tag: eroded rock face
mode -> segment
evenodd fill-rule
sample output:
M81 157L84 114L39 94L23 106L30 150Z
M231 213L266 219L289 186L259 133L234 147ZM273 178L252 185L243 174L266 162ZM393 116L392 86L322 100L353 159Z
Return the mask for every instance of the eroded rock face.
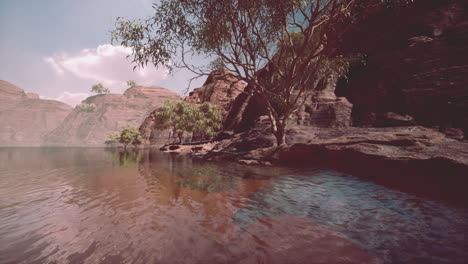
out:
M353 117L355 125L369 126L380 125L379 117L386 118L385 113L392 112L403 116L410 115L417 124L439 128L442 131L458 128L463 130L466 136L468 129L468 70L468 2L461 0L452 1L427 0L416 1L407 8L392 11L384 10L372 15L348 32L338 50L338 54L354 54L359 53L367 55L366 66L353 69L347 81L340 84L338 88L338 95L347 97L354 106Z
M119 131L122 126L126 123L138 127L148 114L154 109L162 105L165 100L179 100L180 98L176 93L166 89L158 87L149 87L137 86L128 89L123 95L115 94L106 94L89 97L83 101L83 103L96 105L95 109L89 112L83 111L76 107L56 129L47 135L44 145L73 146L103 146L108 139L108 135L112 132Z
M58 126L72 110L72 107L64 103L53 100L41 100L37 94L29 93L25 93L23 90L8 82L0 80L0 146L40 146L44 136Z
M238 97L237 96L243 92L246 85L242 82L238 81L239 80L228 73L230 72L225 72L223 73L215 71L209 75L202 87L194 89L193 91L189 93L189 96L184 99L184 101L195 104L200 104L205 102L209 102L213 105L217 106L223 116L226 117L227 113L232 109L234 100Z
M344 97L337 97L335 94L337 76L324 76L320 84L304 104L296 112L296 114L291 116L290 122L294 124L298 124L306 126L321 127L347 127L352 125L352 120L351 116L353 105ZM240 94L236 99L227 116L225 123L225 129L237 132L243 132L248 130L254 126L259 117L267 114L266 108L263 102L255 95L249 95L250 88L248 85L245 89L246 93Z

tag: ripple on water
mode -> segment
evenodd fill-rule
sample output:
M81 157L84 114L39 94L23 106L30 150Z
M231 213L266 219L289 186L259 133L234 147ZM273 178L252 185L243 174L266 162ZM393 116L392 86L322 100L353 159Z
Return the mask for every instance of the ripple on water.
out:
M468 258L466 251L467 209L407 194L332 171L322 170L247 167L230 163L217 164L195 161L179 156L172 156L150 151L139 153L110 153L101 149L6 149L0 150L0 263L172 263L177 262L208 263L245 262L286 263L407 263L418 258L424 261L432 260L438 263L464 263Z

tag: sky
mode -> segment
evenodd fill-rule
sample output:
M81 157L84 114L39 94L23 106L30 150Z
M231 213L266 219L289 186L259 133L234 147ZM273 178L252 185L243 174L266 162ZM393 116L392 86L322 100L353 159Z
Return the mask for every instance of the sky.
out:
M10 82L27 92L37 93L43 98L59 100L73 106L92 94L90 90L92 85L100 82L114 93L123 93L128 87L125 81L134 80L141 85L165 87L182 95L188 84L188 80L194 75L184 69L171 74L164 68L157 68L153 65L133 71L133 65L127 55L131 54L131 49L110 43L110 33L117 17L123 17L128 19L145 18L152 14L152 3L158 0L19 0L0 0L0 79ZM205 80L201 78L191 84L191 89L201 86Z

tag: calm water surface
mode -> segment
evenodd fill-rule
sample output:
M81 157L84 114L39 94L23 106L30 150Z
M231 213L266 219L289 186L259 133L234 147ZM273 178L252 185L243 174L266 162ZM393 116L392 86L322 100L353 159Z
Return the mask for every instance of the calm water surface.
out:
M0 263L468 263L468 209L461 207L393 190L355 177L330 170L271 168L257 168L228 163L210 163L153 151L146 151L122 153L90 148L2 148L0 152Z

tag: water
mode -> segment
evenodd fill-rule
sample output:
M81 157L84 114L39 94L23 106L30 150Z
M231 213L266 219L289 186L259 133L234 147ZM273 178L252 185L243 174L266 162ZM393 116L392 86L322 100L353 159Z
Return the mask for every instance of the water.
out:
M2 148L0 152L0 263L466 263L468 259L468 210L460 206L416 196L387 188L352 176L330 170L274 168L258 168L229 163L210 163L153 151L119 153L97 148Z

